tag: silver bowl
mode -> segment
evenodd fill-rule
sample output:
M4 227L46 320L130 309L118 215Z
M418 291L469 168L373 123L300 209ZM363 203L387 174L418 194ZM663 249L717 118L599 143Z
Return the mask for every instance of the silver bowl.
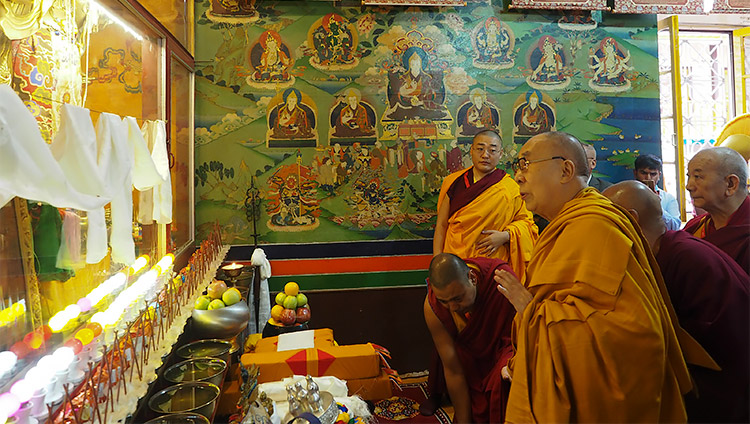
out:
M186 413L184 414L171 414L165 415L148 421L144 424L210 424L210 421L205 417L201 415L190 413Z
M174 385L155 394L150 398L148 403L150 408L157 413L161 414L182 413L192 413L199 414L210 419L213 414L215 405L220 393L220 389L214 384L203 382L193 382Z
M192 328L194 333L197 337L230 338L235 336L241 332L247 327L250 317L250 312L249 307L244 299L233 305L218 309L210 310L202 310L194 309L192 313Z
M221 359L209 358L198 358L181 362L173 365L166 370L164 374L164 378L171 383L204 382L208 382L216 385L220 385L224 374L227 368L227 363Z
M187 360L201 358L217 358L227 362L229 359L229 353L232 348L232 343L228 341L216 339L207 339L205 340L200 340L189 343L177 349L177 356Z

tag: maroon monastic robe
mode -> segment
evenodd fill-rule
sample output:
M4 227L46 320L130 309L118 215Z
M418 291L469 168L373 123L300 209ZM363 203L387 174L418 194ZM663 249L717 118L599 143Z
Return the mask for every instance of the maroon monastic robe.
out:
M736 211L731 216L726 226L717 230L709 214L704 214L694 218L687 223L683 230L715 245L725 252L737 262L746 273L750 274L750 196L748 196Z
M453 216L454 213L463 208L475 200L481 194L486 190L503 179L506 174L505 170L496 169L482 178L477 182L474 181L473 167L469 167L460 177L458 177L448 189L447 194L450 200L449 216Z
M469 387L473 419L474 423L500 423L504 421L505 409L510 383L502 379L501 370L512 355L511 334L512 322L516 312L509 302L498 290L493 278L495 269L503 269L513 272L506 262L498 259L478 258L465 259L467 264L472 264L478 267L477 292L474 308L469 317L466 327L459 333L449 309L438 302L433 292L429 289L428 298L432 309L455 341L455 348Z
M723 370L717 371L695 366L689 366L698 393L689 393L685 399L689 422L748 422L749 417L750 379L750 278L731 257L711 243L697 238L684 231L667 231L661 239L659 251L656 257L680 325L704 347Z

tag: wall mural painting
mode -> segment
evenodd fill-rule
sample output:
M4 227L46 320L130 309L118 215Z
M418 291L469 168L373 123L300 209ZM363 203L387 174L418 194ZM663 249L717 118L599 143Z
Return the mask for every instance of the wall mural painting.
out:
M258 20L258 14L254 6L256 0L211 0L209 9L205 13L207 18L213 22L221 23L240 24L245 24L252 23Z
M529 54L528 59L532 73L526 80L530 87L540 90L560 90L566 88L572 79L567 75L567 66L569 61L566 57L565 51L562 44L553 37L549 35L544 35L539 40L536 46Z
M629 90L631 86L631 82L627 77L626 72L632 70L634 67L627 65L630 60L630 55L629 51L621 49L617 42L611 37L607 37L601 41L600 46L595 50L590 48L590 55L591 61L590 65L593 72L593 76L588 85L595 90L602 92L620 92Z
M330 71L351 69L356 67L359 63L359 59L356 55L356 47L358 43L358 35L355 26L345 21L343 17L334 13L329 13L314 23L310 28L307 41L309 46L313 46L314 53L309 62L315 68L322 71Z
M268 179L267 183L268 187L266 209L269 216L267 226L274 231L290 232L311 231L318 227L319 223L318 217L320 213L319 201L316 196L316 189L319 185L311 168L300 164L298 159L296 164L283 166L277 169ZM300 158L299 152L296 157Z
M556 131L556 120L553 100L546 94L541 93L539 90L533 89L524 94L520 95L514 104L513 113L514 128L513 139L516 144L522 144L535 135L550 131Z
M417 30L412 30L396 41L396 46L393 52L397 64L388 73L388 107L385 111L381 121L384 129L383 140L394 139L403 137L430 140L437 138L451 138L453 120L445 104L446 92L444 81L444 73L442 69L432 69L431 64L434 53L434 41Z
M490 17L485 20L475 27L472 33L472 46L475 52L475 56L473 60L473 64L476 68L483 69L506 69L514 66L513 50L515 42L515 38L511 28L501 22L495 17Z
M470 2L465 7L426 9L365 6L349 7L323 2L272 1L262 4L248 0L200 0L196 2L196 37L204 41L196 56L196 164L212 163L215 169L234 169L233 174L196 179L196 223L199 237L218 218L228 243L252 243L252 226L245 217L244 196L252 181L260 190L262 210L257 225L260 243L291 243L420 239L432 237L440 184L447 175L471 165L469 150L473 135L485 129L496 129L504 139L501 165L507 168L526 139L548 130L564 130L597 146L599 176L615 182L633 175L627 167L638 153L660 153L660 142L656 20L651 16L624 16L582 11L541 13L503 12L498 2Z
M268 125L267 139L269 147L293 148L298 147L315 147L317 143L316 118L315 105L310 97L302 93L297 88L288 88L274 98L269 104L267 121Z
M500 111L498 107L487 101L486 91L479 88L475 88L470 92L469 99L458 108L457 115L457 121L459 129L458 134L458 142L471 144L473 136L484 130L493 130L499 133L503 133L500 127Z
M374 145L377 140L375 129L376 116L374 107L367 102L361 99L361 92L355 88L348 88L338 99L330 113L330 121L331 127L329 137L330 143L337 143L340 145L351 145L355 143Z
M283 42L279 33L273 30L269 30L262 33L255 44L250 48L249 57L249 63L253 70L252 74L247 77L247 84L256 89L275 89L289 87L293 85L295 81L295 77L289 73L289 69L293 66L294 62L289 47Z

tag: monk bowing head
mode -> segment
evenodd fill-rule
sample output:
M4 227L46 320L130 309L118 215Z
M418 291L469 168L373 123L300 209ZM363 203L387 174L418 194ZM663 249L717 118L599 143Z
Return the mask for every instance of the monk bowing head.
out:
M535 136L528 140L521 149L517 158L514 162L515 180L519 185L521 197L525 201L527 209L543 217L548 220L552 220L560 211L565 203L574 198L579 191L586 187L588 176L590 172L586 155L581 142L572 135L562 132L547 132Z
M456 255L448 253L440 253L433 258L430 264L428 281L430 286L438 301L452 312L463 313L470 312L473 308L476 297L476 277L471 271L465 262Z
M658 237L665 233L666 227L662 215L662 209L659 196L645 184L636 180L628 180L613 185L604 190L602 194L607 197L614 203L626 209L634 218L638 223L645 236L652 246L652 250Z
M712 214L724 211L731 213L735 211L742 203L748 194L747 182L748 178L748 165L744 158L736 151L725 147L715 147L699 151L688 163L688 179L686 188L689 192L695 206L703 209Z

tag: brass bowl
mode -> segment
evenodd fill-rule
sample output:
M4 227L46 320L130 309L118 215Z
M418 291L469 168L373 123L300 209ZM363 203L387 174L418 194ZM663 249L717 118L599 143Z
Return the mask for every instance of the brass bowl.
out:
M174 385L158 392L151 397L148 403L150 408L157 413L161 414L182 413L192 413L199 414L207 418L212 417L217 399L219 398L220 390L216 385L204 382L193 382Z
M229 353L232 347L232 343L224 340L212 339L208 339L206 340L200 340L189 343L177 349L177 356L187 360L201 358L217 358L227 362L229 358Z
M233 305L218 309L210 310L202 310L194 309L192 313L192 330L197 337L207 337L223 339L234 337L246 328L250 319L250 312L249 307L244 299Z
M164 374L164 378L171 383L204 382L208 382L217 385L221 384L224 374L227 368L227 363L221 359L209 358L198 358L181 362L173 365L166 370Z
M226 276L232 279L234 279L241 275L244 269L244 266L234 267L236 268L230 268L231 264L229 265L225 265L220 268Z
M184 414L171 414L165 415L148 421L144 424L210 424L210 421L205 417L201 415L190 413L186 413Z

